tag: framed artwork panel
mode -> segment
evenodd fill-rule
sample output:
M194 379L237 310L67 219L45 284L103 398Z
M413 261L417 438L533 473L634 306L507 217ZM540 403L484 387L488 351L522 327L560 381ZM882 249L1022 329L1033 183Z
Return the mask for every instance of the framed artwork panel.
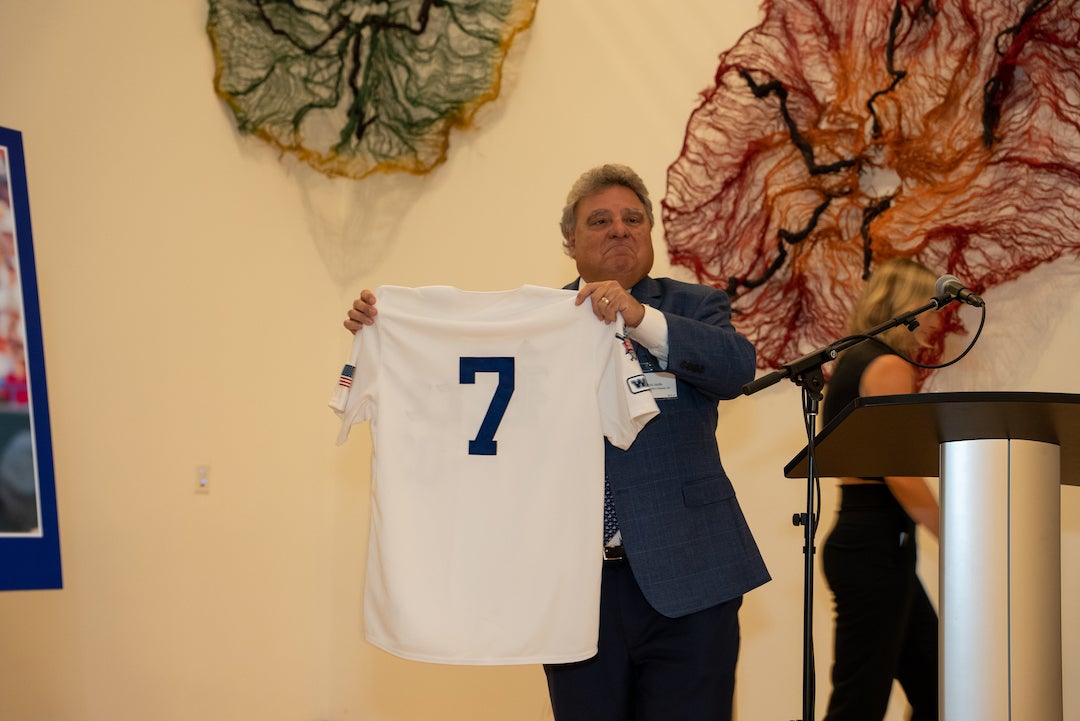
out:
M62 588L62 580L54 473L40 312L22 137L20 132L0 126L0 591Z

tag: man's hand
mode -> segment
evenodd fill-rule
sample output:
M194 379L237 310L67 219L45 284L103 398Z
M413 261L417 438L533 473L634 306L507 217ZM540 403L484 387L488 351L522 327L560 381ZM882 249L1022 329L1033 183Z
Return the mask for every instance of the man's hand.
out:
M348 312L348 317L344 322L344 327L354 334L365 325L373 325L377 311L375 307L376 299L374 293L366 289L361 292L360 297L355 300Z
M621 312L626 326L635 329L643 320L645 313L644 306L631 296L629 292L622 288L617 281L588 282L579 289L576 300L576 305L581 305L587 299L591 299L593 312L600 319L610 324L614 322L616 313Z

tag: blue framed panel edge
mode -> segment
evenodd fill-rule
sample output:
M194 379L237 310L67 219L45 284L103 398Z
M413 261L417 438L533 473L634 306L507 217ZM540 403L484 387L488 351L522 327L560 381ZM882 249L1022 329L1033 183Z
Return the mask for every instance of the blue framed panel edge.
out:
M54 469L38 289L34 256L25 160L21 132L0 126L0 144L7 153L11 208L14 218L27 362L27 377L29 385L31 429L33 436L39 506L39 528L37 533L0 535L0 591L62 588L62 576Z

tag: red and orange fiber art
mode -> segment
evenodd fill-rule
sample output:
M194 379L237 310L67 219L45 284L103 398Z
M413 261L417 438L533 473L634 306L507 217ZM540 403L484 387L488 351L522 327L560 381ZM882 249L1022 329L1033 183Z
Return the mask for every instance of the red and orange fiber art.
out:
M757 345L759 368L772 369L846 335L845 319L866 274L885 258L909 256L942 273L951 273L979 294L1046 263L1080 256L1080 0L1028 2L1007 1L765 0L763 22L722 55L714 82L689 120L681 156L670 166L662 212L671 263L690 269L700 280L732 294L738 327Z

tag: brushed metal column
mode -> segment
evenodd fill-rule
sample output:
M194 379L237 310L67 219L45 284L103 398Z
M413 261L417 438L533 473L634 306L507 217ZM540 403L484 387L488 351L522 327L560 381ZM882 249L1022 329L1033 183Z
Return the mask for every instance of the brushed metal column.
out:
M941 443L940 644L940 714L943 721L1062 721L1060 534L1060 447L1037 441L983 439Z

